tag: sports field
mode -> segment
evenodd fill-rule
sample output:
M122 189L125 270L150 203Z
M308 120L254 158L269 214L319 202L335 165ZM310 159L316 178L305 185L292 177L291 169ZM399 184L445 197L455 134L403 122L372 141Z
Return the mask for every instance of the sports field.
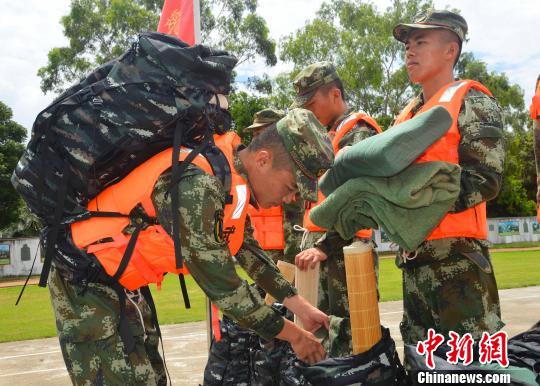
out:
M55 336L56 332L50 302L48 290L32 285L27 287L21 302L18 306L14 305L21 287L0 288L0 342L41 338ZM202 320L205 318L204 295L190 276L186 277L192 308L188 310L184 308L177 277L171 275L164 281L161 291L153 291L161 324L172 324ZM496 252L492 254L499 289L513 288L540 285L540 250L528 250L526 251ZM402 295L401 284L401 272L396 267L392 258L385 258L380 260L380 289L382 301L400 300ZM245 272L239 272L245 278Z

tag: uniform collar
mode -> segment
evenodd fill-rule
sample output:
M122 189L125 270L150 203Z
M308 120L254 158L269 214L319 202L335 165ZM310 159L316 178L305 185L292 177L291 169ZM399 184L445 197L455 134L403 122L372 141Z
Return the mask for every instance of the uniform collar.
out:
M337 117L334 121L329 124L326 128L328 132L334 132L342 121L346 119L349 116L354 113L354 109L352 108L347 108L347 109L344 113Z
M422 108L425 103L424 99L423 94L421 91L418 95L413 98L414 104L413 108L411 110L413 116L417 114L420 109Z
M247 173L243 164L238 155L238 152L246 148L244 145L240 145L234 150L233 155L233 165L236 171L246 182L247 186L250 191L250 204L257 209L260 209L253 193L253 190L249 181Z

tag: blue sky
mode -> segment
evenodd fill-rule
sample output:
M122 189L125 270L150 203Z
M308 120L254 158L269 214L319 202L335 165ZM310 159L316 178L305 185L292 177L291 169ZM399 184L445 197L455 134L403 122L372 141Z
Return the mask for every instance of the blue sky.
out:
M0 99L14 110L14 119L29 130L37 114L53 100L54 94L43 95L39 87L38 69L47 63L47 53L52 48L68 44L59 23L60 17L69 11L69 0L0 0L0 34L3 48L0 57ZM520 85L524 91L527 105L531 99L535 82L540 70L540 46L538 42L540 18L540 0L521 0L512 2L504 0L434 0L436 8L444 8L448 5L461 10L469 25L469 41L464 47L464 51L472 51L476 57L484 60L491 71L504 71L512 82ZM259 12L267 21L271 36L277 40L303 26L308 20L313 19L323 0L259 0ZM260 62L242 64L237 70L241 80L265 72L274 75L291 67L288 63L281 63L270 69ZM372 0L382 10L391 4L391 0Z

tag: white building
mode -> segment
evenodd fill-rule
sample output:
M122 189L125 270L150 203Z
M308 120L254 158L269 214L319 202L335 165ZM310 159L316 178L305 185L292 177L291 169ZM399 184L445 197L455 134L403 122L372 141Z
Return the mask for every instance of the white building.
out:
M16 239L0 239L0 277L11 276L24 276L29 274L34 258L37 252L37 256L33 271L33 274L40 274L43 264L43 258L42 249L39 244L39 238L18 238Z

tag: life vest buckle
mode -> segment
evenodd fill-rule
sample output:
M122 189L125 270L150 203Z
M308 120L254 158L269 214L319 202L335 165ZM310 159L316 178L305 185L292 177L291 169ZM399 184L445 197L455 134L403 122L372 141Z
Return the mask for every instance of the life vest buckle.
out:
M157 218L149 216L145 211L141 205L139 204L133 208L129 215L130 220L137 225L143 225L142 229L146 229L148 226L157 224Z

